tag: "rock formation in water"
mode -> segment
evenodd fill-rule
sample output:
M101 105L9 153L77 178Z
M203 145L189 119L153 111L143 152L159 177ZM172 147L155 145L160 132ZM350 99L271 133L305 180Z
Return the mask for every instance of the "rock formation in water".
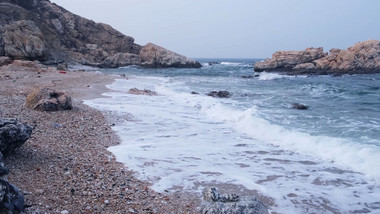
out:
M202 66L197 62L179 55L153 44L149 44L144 47L134 43L133 37L126 36L114 29L109 25L92 21L71 13L63 8L47 0L0 0L0 56L6 56L12 59L19 59L38 60L45 64L57 64L65 62L108 68L132 65L140 65L157 68L164 67L184 67L197 68Z
M271 72L271 71L278 72L285 72L289 74L342 74L347 73L351 74L362 73L380 73L380 41L374 40L367 40L369 41L359 42L346 50L336 49L331 49L329 53L324 53L322 48L308 48L302 51L279 51L274 53L271 58L261 62L257 62L254 66L255 72L260 72L264 71Z
M265 205L255 197L241 197L236 194L230 194L224 195L219 193L217 189L213 187L207 188L203 191L203 198L205 202L201 208L201 213L204 214L268 214L268 211Z

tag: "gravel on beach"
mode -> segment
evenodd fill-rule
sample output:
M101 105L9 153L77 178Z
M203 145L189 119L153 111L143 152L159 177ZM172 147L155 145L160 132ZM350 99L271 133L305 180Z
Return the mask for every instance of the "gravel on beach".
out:
M93 72L73 71L62 72L50 68L39 70L16 66L2 66L0 70L0 118L16 118L21 122L28 123L34 127L32 137L20 148L13 154L4 158L5 165L10 169L10 173L7 177L9 181L21 189L25 193L27 207L24 213L199 213L198 208L200 201L185 194L163 194L155 192L149 188L150 184L136 179L131 171L122 164L117 162L107 148L119 144L119 139L112 130L112 124L106 119L102 113L83 104L81 100L97 98L108 89L104 86L111 83L117 77ZM73 97L73 109L69 111L49 112L39 112L24 107L27 94L35 88L45 86L66 92Z

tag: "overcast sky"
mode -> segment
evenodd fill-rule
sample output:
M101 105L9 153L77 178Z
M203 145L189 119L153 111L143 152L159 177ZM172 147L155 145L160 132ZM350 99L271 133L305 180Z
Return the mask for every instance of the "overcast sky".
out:
M273 52L280 50L301 50L307 47L324 47L325 51L335 47L345 49L357 42L372 39L380 40L380 0L374 0L79 0L52 0L52 1L74 13L92 20L109 24L121 32L134 38L136 43L143 45L149 41L189 57L256 58L263 58L270 57Z

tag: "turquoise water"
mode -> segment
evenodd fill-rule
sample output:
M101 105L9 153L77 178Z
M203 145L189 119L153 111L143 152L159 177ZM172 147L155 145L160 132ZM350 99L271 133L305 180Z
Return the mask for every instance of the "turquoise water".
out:
M311 212L322 213L362 213L379 211L380 151L380 74L331 76L289 76L272 73L254 74L253 63L257 60L247 59L198 59L205 67L198 69L162 69L154 70L129 67L101 71L106 73L123 74L129 79L120 79L108 87L114 91L104 94L108 97L85 102L89 105L117 115L126 120L113 127L124 143L110 149L116 156L118 160L125 163L142 179L152 182L156 191L169 191L178 185L187 190L200 191L199 183L232 183L256 190L268 197L273 198L276 204L272 209L278 212L307 213ZM159 96L139 96L126 93L130 88L149 89L158 92ZM231 98L215 98L204 95L212 91L227 90L232 94ZM297 110L292 108L293 102L309 106L308 110ZM196 96L190 92L197 92Z

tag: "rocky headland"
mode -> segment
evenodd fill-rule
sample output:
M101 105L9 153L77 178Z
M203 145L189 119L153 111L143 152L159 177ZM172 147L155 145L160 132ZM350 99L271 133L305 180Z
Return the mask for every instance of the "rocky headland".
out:
M323 52L323 48L307 48L302 51L279 51L274 53L271 59L266 59L265 61L257 62L254 66L254 70L257 72L282 72L293 75L302 74L351 74L374 73L380 73L380 41L374 40L367 40L369 41L359 42L350 47L346 50L336 49L332 49L327 53Z
M0 56L6 57L0 60L0 64L5 64L14 59L33 60L38 60L44 64L74 63L105 68L111 68L132 65L140 65L144 67L155 68L177 67L178 68L200 68L201 64L193 60L170 51L156 45L150 43L144 46L134 43L134 38L124 35L109 25L92 21L74 14L55 4L47 0L0 0Z

